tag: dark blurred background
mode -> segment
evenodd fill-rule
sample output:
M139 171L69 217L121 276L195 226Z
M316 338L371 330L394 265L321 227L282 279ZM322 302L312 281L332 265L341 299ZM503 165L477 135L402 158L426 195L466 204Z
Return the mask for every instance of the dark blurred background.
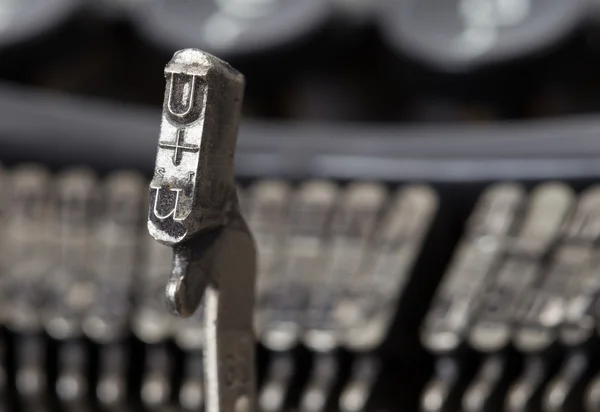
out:
M174 51L186 47L196 47L218 55L246 74L248 82L245 115L254 118L338 121L398 122L426 122L439 121L484 122L511 119L531 119L597 111L600 107L598 72L600 65L600 6L595 1L523 0L271 0L107 0L95 1L69 0L6 1L1 4L0 76L9 82L119 103L159 106L163 95L162 69Z

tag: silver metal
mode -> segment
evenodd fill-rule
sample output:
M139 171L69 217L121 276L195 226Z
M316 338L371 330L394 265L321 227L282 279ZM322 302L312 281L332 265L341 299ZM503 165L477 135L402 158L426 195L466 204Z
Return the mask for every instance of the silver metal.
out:
M125 365L127 349L126 344L123 340L126 336L131 309L131 286L135 278L139 254L143 213L143 205L146 200L145 189L146 182L141 175L133 172L122 171L111 174L107 177L101 189L102 210L93 232L93 250L91 266L95 282L96 293L83 321L83 331L92 340L99 343L99 378L95 390L97 399L103 410L116 411L126 410L126 369Z
M145 196L145 180L136 173L121 171L107 177L101 192L102 211L94 227L92 265L96 291L93 297L93 301L84 318L83 329L87 336L96 342L103 344L121 339L125 336L130 310L130 294L138 259L143 207Z
M58 375L55 384L56 394L63 410L70 412L86 412L91 410L89 394L88 372L88 355L82 342L78 340L65 341L59 346L58 363Z
M421 339L424 345L432 352L446 352L456 349L463 341L465 333L475 312L476 307L480 304L482 291L486 289L493 276L495 268L505 247L514 227L514 222L525 200L525 192L523 187L513 184L497 184L487 189L480 197L468 222L467 230L444 277L422 328Z
M506 370L506 358L499 354L490 356L485 359L480 367L478 372L466 390L462 400L462 410L466 412L484 412L488 410L492 407L493 397L498 390L498 386Z
M547 251L552 244L556 240L574 205L575 197L571 188L562 183L551 182L542 184L536 187L530 196L530 201L518 232L514 241L510 243L509 248L512 253L529 256L531 258L538 258Z
M183 411L198 411L202 410L205 400L205 391L203 378L204 374L204 365L203 352L205 340L204 321L205 312L202 303L195 313L189 318L181 318L177 320L174 337L177 344L184 352L185 374L179 390L179 403Z
M331 395L331 390L337 376L338 366L338 362L335 355L329 353L321 354L316 354L315 362L312 368L312 372L308 382L301 395L299 408L300 412L325 412L327 404Z
M207 53L194 49L187 49L176 52L165 68L166 86L159 142L154 175L150 187L148 228L151 235L158 241L172 247L210 230L223 227L233 219L232 213L237 210L237 200L233 174L233 163L240 112L243 98L244 77L226 63Z
M481 305L477 312L477 316L469 332L468 341L475 348L484 352L493 352L503 348L512 340L515 323L519 318L518 312L529 289L533 287L541 276L540 260L556 240L560 229L570 211L574 198L572 190L563 184L555 183L546 183L535 188L532 194L521 224L514 240L508 244L508 255L504 260L492 284L482 296Z
M589 267L593 253L592 245L583 245L561 244L556 250L542 282L527 290L524 295L522 304L518 311L517 318L519 324L516 329L514 339L515 346L522 352L540 352L550 347L557 340L558 328L565 319L569 295L573 295L573 290L577 290L581 282L581 278L586 272Z
M583 192L580 196L575 210L572 217L566 222L561 231L561 236L565 241L590 244L595 243L600 239L600 185L594 185Z
M271 305L261 310L261 328L264 332L260 339L267 348L276 351L286 351L296 346L302 335L302 322L308 305L309 293L313 286L310 282L311 277L323 269L325 253L329 244L328 229L339 190L333 183L326 181L310 181L303 184L295 193L292 200L288 228L284 239L283 266L278 279L272 287Z
M505 407L507 412L526 412L533 409L535 397L542 391L548 371L546 365L546 360L540 356L531 356L526 359L522 374L517 379L510 387L506 395Z
M583 399L584 407L584 411L589 412L596 412L600 410L600 375L596 374L590 381L584 393L584 401Z
M158 241L173 248L172 271L165 291L167 306L172 313L185 317L190 317L204 300L205 364L206 412L252 412L255 408L255 398L253 313L256 264L254 242L239 209L233 173L233 163L245 78L226 63L209 54L193 49L186 49L175 53L165 70L167 81L159 142L154 175L150 186L148 228L150 234Z
M498 351L505 348L511 340L515 322L518 318L517 311L521 304L524 294L538 278L540 273L539 262L530 260L508 257L503 264L492 286L486 292L482 299L482 305L477 312L476 319L469 331L468 338L469 344L480 351L488 353Z
M596 251L591 263L583 269L578 279L578 284L573 286L568 295L565 304L564 316L561 324L559 328L559 338L561 343L568 346L574 347L582 344L588 341L595 335L596 329L596 320L598 316L598 298L600 291L599 266L598 252Z
M179 396L179 402L182 412L194 412L201 411L204 405L205 395L203 378L204 374L203 357L202 351L192 351L185 354L185 375L180 387Z
M140 397L144 408L149 411L163 411L172 409L171 396L173 389L171 379L173 365L173 361L165 344L160 344L148 345L146 348L144 374L142 378Z
M23 410L38 412L49 410L47 392L48 386L46 371L46 366L45 339L39 335L21 335L16 338L15 349L17 353L16 360L15 383L18 395L18 400L19 404Z
M201 304L195 313L190 318L171 319L171 321L175 323L174 332L174 338L176 343L183 351L188 352L202 351L205 343L205 336L204 321L205 313L203 305Z
M434 375L424 388L420 401L420 412L439 412L447 410L449 399L453 390L455 390L460 376L458 361L454 358L448 357L441 357L436 360Z
M11 198L6 207L6 228L3 234L1 254L1 262L7 269L0 279L0 289L2 294L0 315L9 329L22 333L37 333L41 327L41 317L40 308L45 297L45 280L51 257L49 250L49 232L50 210L49 206L50 184L50 173L45 169L36 165L23 165L10 172L8 190Z
M339 401L339 410L342 412L361 412L365 411L372 392L372 389L378 377L380 369L380 365L379 361L375 356L369 355L363 355L354 362L351 378L342 390Z
M283 262L281 258L288 214L288 210L291 194L291 189L285 182L276 180L263 180L251 186L246 193L245 203L247 211L245 215L256 241L258 250L258 268L256 294L255 327L260 339L268 333L266 329L270 314L278 310L277 306L278 300L274 295L281 291L279 286L283 277L281 272Z
M523 186L515 183L498 183L491 186L484 191L478 200L474 210L467 222L467 231L466 235L470 237L504 237L510 235L514 227L515 220L518 216L523 206L526 195L525 190Z
M331 221L329 245L326 249L322 269L310 273L311 289L304 318L304 328L303 341L308 348L320 352L327 352L333 350L340 344L338 337L340 315L349 309L339 303L340 297L349 289L347 285L355 279L355 273L359 270L368 252L367 248L376 228L377 221L386 198L385 188L377 183L353 183L339 196L336 209Z
M437 200L435 192L429 187L414 185L399 189L391 200L371 237L363 258L353 273L344 277L335 309L339 341L350 350L363 352L372 350L379 346L386 337L400 298L411 273L412 267L417 257L437 209ZM381 202L383 195L379 194Z
M275 352L273 355L274 359L270 360L269 368L267 374L267 379L261 389L259 400L259 407L262 412L283 412L287 395L295 370L294 360L293 355L288 352L279 353Z
M595 315L597 298L600 291L600 279L598 275L600 259L596 250L593 257L580 272L574 282L570 282L565 304L564 315L560 328L559 338L564 345L577 346L589 340L594 334L596 327ZM563 239L573 244L579 244L583 248L590 248L597 244L598 234L600 227L600 210L597 206L600 202L600 186L593 186L581 194L575 213L563 228L562 233Z
M575 351L568 355L561 369L558 373L549 383L544 392L542 400L542 412L559 412L567 410L572 410L572 405L569 404L573 389L583 378L590 365L590 361L589 356L582 351Z
M44 303L43 313L45 329L55 339L63 339L77 338L81 335L83 318L91 306L97 293L94 276L89 265L92 255L93 225L97 219L99 195L97 191L97 178L90 169L76 168L65 171L57 176L55 182L55 198L53 227L51 232L54 236L54 242L50 245L57 258L46 277L46 287L49 293L48 298Z
M172 249L157 242L148 235L143 238L141 266L133 291L135 306L132 316L132 331L143 342L151 344L161 342L171 336L175 329L176 321L170 314L165 311L165 292L166 278L171 271L172 259Z
M101 347L99 366L99 372L98 381L96 387L96 398L102 410L109 412L124 412L129 410L127 403L127 374L129 354L126 346L120 342L105 345Z

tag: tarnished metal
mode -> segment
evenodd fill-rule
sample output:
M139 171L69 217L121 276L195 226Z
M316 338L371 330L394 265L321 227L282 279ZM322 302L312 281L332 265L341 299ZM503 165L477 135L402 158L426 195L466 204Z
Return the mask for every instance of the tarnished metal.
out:
M255 410L255 399L253 311L256 263L254 242L239 209L233 172L233 164L244 85L244 77L224 62L211 55L195 49L186 49L176 53L165 69L167 81L158 151L153 179L150 185L148 230L156 240L173 248L173 259L171 275L166 288L166 303L171 312L184 317L191 316L203 300L204 310L204 360L206 412L249 412Z

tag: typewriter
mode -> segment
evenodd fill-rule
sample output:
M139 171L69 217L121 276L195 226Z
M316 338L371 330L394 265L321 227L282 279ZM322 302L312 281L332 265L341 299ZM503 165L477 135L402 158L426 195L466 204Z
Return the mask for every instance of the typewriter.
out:
M171 250L149 238L145 224L164 86L163 67L175 50L194 46L225 59L246 75L247 86L236 159L238 197L259 252L254 319L257 340L258 410L265 412L456 412L595 412L600 410L599 307L600 169L600 1L594 0L78 0L0 1L0 297L0 411L203 411L204 330L199 314L187 319L173 317L165 310L164 289L171 265ZM176 142L173 151L186 149Z

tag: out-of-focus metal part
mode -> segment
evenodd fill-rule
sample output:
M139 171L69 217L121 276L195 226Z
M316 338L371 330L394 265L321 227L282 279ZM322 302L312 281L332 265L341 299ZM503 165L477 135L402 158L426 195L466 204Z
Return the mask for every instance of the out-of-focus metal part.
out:
M538 0L455 0L449 1L431 0L427 1L413 0L384 0L382 3L380 24L389 43L399 51L407 53L439 69L451 72L463 72L538 54L550 48L574 32L579 25L583 24L588 7L586 1L578 0L567 3L559 0L552 1Z
M144 342L152 344L163 341L172 335L176 323L172 316L165 311L164 290L166 283L166 275L170 273L172 262L172 252L170 248L155 241L149 236L145 236L143 242L142 261L133 292L136 304L132 317L132 330L137 337Z
M539 275L539 262L530 260L508 257L503 264L491 288L487 290L482 300L482 304L468 335L469 344L478 350L488 353L498 351L505 348L511 341L514 323L517 319L517 312L525 292L535 282Z
M561 369L548 385L544 393L542 400L542 412L560 412L574 410L575 402L579 402L574 399L573 392L576 385L580 384L590 366L590 360L589 355L582 351L573 351L566 359Z
M6 208L6 221L1 252L2 256L1 261L5 268L4 274L0 278L2 317L8 328L21 333L37 333L41 327L40 310L45 294L45 276L50 265L49 236L50 207L49 203L50 173L39 165L21 165L10 172L8 190L11 196Z
M18 396L18 403L22 410L36 412L40 412L49 410L47 391L48 387L46 368L46 352L45 341L43 337L38 335L21 335L16 337L16 346L15 344L16 356L15 384Z
M339 410L342 412L361 412L365 411L372 392L372 388L376 382L380 369L380 361L373 355L363 355L354 362L352 373L350 379L343 389L340 396L339 403Z
M545 253L556 240L574 205L575 197L572 189L564 183L550 182L539 185L535 188L530 197L530 202L518 233L514 241L509 244L509 249L511 253L528 256L532 258L538 258Z
M127 382L128 356L129 358L128 348L121 342L105 344L100 348L98 380L96 387L96 399L102 410L108 412L125 412L129 410L127 403Z
M540 352L547 349L556 342L558 333L557 328L563 323L566 313L568 298L581 283L581 278L589 268L593 253L592 245L575 245L563 243L555 250L553 258L541 284L527 290L524 296L522 306L517 316L519 324L515 332L514 343L518 350L525 352Z
M97 292L83 322L83 329L88 337L99 344L99 377L96 389L96 396L103 409L113 411L126 410L127 380L125 362L127 355L127 344L122 340L126 337L131 305L131 286L135 278L140 246L143 205L146 199L145 188L146 183L142 176L134 172L120 171L107 177L102 190L102 210L94 235L94 250L92 268L95 276Z
M202 410L205 400L205 391L203 378L204 374L204 367L203 352L205 340L204 321L205 312L202 303L195 313L189 318L183 318L177 319L177 324L174 337L177 344L184 352L185 372L179 391L179 402L183 411L195 411Z
M55 216L52 233L56 236L52 246L56 254L56 261L47 276L46 283L49 294L43 309L45 329L55 339L67 339L80 337L83 319L93 302L97 291L89 265L92 255L93 226L97 218L99 196L96 177L90 169L74 168L61 173L55 178Z
M466 390L462 400L462 410L466 412L484 412L494 410L500 410L498 397L502 378L506 371L506 358L500 354L488 356L483 362L478 372Z
M559 334L560 342L567 346L573 347L581 345L588 341L595 336L598 301L600 286L598 282L598 259L596 256L592 265L586 269L580 284L580 288L567 299L563 321L559 328Z
M169 408L171 401L172 388L171 377L173 365L173 361L165 344L153 344L146 347L144 374L142 378L140 397L143 405L146 410L153 411L161 411Z
M195 45L225 58L231 58L276 50L290 46L321 28L332 15L332 7L329 1L315 0L304 0L300 2L293 0L208 0L191 2L183 0L156 0L138 8L134 16L137 27L143 35L156 44L170 51L189 45Z
M85 411L90 409L89 398L87 356L84 344L79 340L82 330L83 318L93 303L97 290L89 263L93 255L93 225L97 219L99 196L97 192L97 178L89 169L75 168L61 173L55 180L55 218L52 232L57 237L51 245L57 256L53 266L47 276L46 285L48 299L44 303L42 311L46 330L51 337L64 341L58 346L58 375L55 385L57 396L64 409L74 411Z
M247 211L245 215L253 235L257 243L258 261L255 314L255 326L258 336L262 338L267 332L265 325L270 313L279 309L275 306L278 301L273 299L273 294L281 291L279 286L283 278L281 270L282 261L281 256L288 215L288 208L292 189L285 182L277 180L263 180L251 186L246 193L245 203Z
M400 297L409 278L413 264L417 257L437 209L437 200L435 192L429 187L415 185L402 188L393 197L381 221L377 223L376 230L368 237L369 245L363 252L363 259L355 264L356 268L342 282L341 296L335 309L339 339L344 346L355 351L368 351L377 347L386 337Z
M328 248L328 229L339 189L332 183L327 181L310 181L303 184L295 193L292 200L288 228L284 241L283 259L284 263L276 284L271 287L272 296L270 300L272 303L268 310L263 308L260 322L263 333L261 340L267 348L276 351L284 351L292 349L299 341L302 331L302 321L308 305L309 292L313 286L309 281L314 274L323 271L325 252Z
M205 398L205 393L203 377L204 375L204 368L203 355L202 351L193 351L186 353L185 364L185 374L179 392L179 404L183 412L197 412L203 409Z
M200 305L196 312L189 318L171 319L176 325L174 329L174 338L176 343L183 351L188 352L203 351L205 341L204 318L205 314L203 305Z
M279 180L263 180L252 185L245 193L245 213L250 227L257 243L258 255L257 292L255 310L255 329L260 339L269 336L268 325L272 315L277 313L278 309L277 305L281 302L277 294L283 292L281 285L285 278L282 271L282 255L285 232L287 228L289 207L292 191L288 184ZM258 398L259 410L266 412L274 412L281 411L285 402L289 383L294 371L293 356L287 351L273 353L274 359L270 360L267 379L262 388Z
M594 185L583 192L580 197L572 217L566 221L561 231L561 236L564 241L576 243L593 244L597 242L600 238L600 185Z
M499 258L507 243L507 238L511 233L515 220L525 200L525 189L519 185L509 183L494 185L486 190L480 197L468 222L466 232L444 277L424 323L421 333L421 341L432 352L447 352L455 349L461 344L472 317L481 299L481 292L487 287Z
M141 231L142 213L145 196L145 181L138 173L124 171L115 173L106 178L102 192L103 210L95 228L93 266L96 289L93 302L84 319L83 328L87 336L101 344L115 341L124 338L131 308L130 299L131 285L135 277Z
M0 201L1 216L5 229L0 250L3 272L0 278L1 307L0 318L11 330L19 334L15 340L15 384L17 392L17 404L25 410L39 412L47 410L46 400L47 378L45 362L45 343L39 333L42 325L40 309L44 299L44 276L50 263L48 250L49 196L50 176L47 170L37 165L24 165L16 167L8 176L3 170L0 176L0 183L7 194ZM4 340L0 346L0 402L6 407L8 378L5 366Z
M336 380L338 369L338 362L336 356L330 353L319 353L314 360L314 364L312 368L312 372L306 387L302 391L299 407L300 412L324 412L330 399L332 387Z
M250 412L255 409L255 393L253 312L256 263L254 242L239 209L233 170L234 155L244 87L244 77L226 63L197 49L186 49L176 53L164 69L167 81L154 175L150 185L148 231L156 240L173 248L172 270L165 292L167 307L174 314L189 318L203 301L204 305L206 411L211 412L227 411Z
M598 253L594 252L593 258L577 277L577 281L570 283L559 336L561 343L572 347L580 345L592 338L595 334L596 325L595 316L596 304L600 290L600 283L599 268L600 261ZM594 247L600 237L600 186L593 186L581 194L575 213L563 229L563 239L573 244L579 244L583 247Z
M45 33L51 32L73 15L76 10L81 7L82 2L78 0L32 0L27 2L23 2L18 0L3 0L0 4L0 47L4 47L9 46L32 39Z
M263 412L283 412L291 380L295 371L294 358L289 352L276 352L272 354L274 358L270 360L269 368L267 374L267 379L261 389L259 400L259 409Z
M483 237L484 240L490 237L498 237L503 238L512 234L514 226L515 220L519 215L526 199L525 189L522 185L514 183L499 183L492 185L483 192L478 200L473 212L467 222L466 236L477 238Z
M311 290L304 320L304 328L303 341L306 346L317 352L326 352L334 350L339 344L340 315L346 315L347 308L340 304L340 298L347 289L354 288L353 282L358 281L355 274L362 265L368 251L367 247L373 236L380 213L386 199L385 187L377 183L353 183L339 196L336 209L331 222L329 247L326 251L322 269L310 273Z
M88 356L86 352L84 344L79 340L71 340L62 343L59 347L58 362L58 375L55 384L56 394L63 410L70 412L86 412L91 410L89 394L88 369Z
M600 374L598 374L591 379L585 391L583 400L584 406L584 410L587 412L595 412L600 410Z
M450 357L441 357L436 360L434 375L425 387L421 395L420 404L420 412L444 412L452 410L451 399L457 395L452 393L456 390L460 377L459 362L456 358Z
M548 370L546 362L543 357L534 355L526 358L524 368L520 376L510 387L506 395L505 408L507 412L525 412L533 410L539 405L540 398L547 378Z
M572 205L574 196L572 190L563 184L555 183L547 183L539 186L533 191L521 225L514 241L508 245L509 254L505 259L493 283L483 295L480 308L474 323L469 332L468 341L475 348L484 352L494 352L502 349L511 341L515 323L518 319L518 311L528 290L535 285L541 275L539 259L544 255L555 240Z

